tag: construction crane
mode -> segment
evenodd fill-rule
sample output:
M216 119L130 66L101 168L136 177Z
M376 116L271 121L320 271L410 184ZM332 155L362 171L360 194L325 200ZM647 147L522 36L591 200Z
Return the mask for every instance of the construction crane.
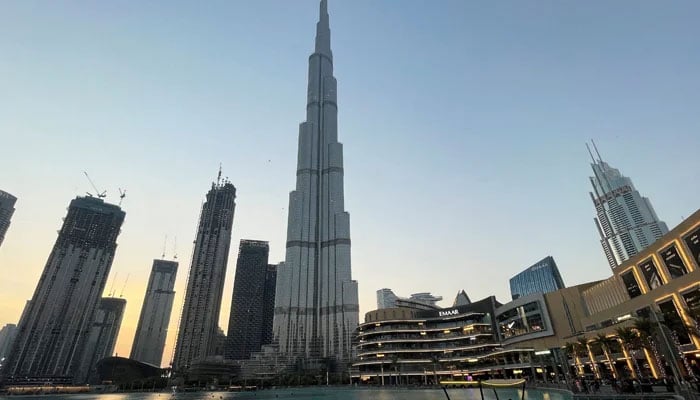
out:
M106 191L104 191L100 192L100 191L96 186L85 170L84 173L88 180L91 185L95 191L96 196L101 199L106 197ZM86 192L89 196L93 197L92 193Z
M118 206L119 204L120 208L123 200L126 196L126 189L122 190L121 188L117 189L119 190L120 196L119 195L120 199Z
M124 283L124 286L123 286L119 296L121 298L123 297L123 293L128 281L130 274L127 274L127 276Z

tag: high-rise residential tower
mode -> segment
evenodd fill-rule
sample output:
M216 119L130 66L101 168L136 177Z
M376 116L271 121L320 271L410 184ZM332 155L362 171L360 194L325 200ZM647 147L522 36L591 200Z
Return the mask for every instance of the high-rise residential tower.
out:
M175 293L174 286L179 262L159 259L155 259L153 263L131 351L129 358L157 366L161 365Z
M306 110L306 121L300 124L299 133L296 189L290 193L285 264L278 267L274 325L274 336L282 353L306 358L329 357L347 360L351 351L351 337L359 319L358 292L357 283L351 276L350 230L349 215L344 209L343 178L343 148L337 137L337 84L333 74L333 58L330 46L330 31L326 0L320 1L320 19L316 27L315 52L310 56Z
M18 325L18 331L4 377L38 377L70 379L76 376L85 352L88 335L95 319L96 311L110 270L117 246L116 241L126 214L118 206L106 203L101 198L79 197L72 200L55 244L42 273L33 296Z
M114 351L127 301L123 298L105 297L100 299L99 306L95 316L95 319L89 332L85 351L77 373L75 379L76 383L100 383L95 381L96 375L96 368L97 362L106 357L112 356Z
M593 170L594 176L589 178L593 188L590 194L598 216L594 219L601 238L601 244L609 264L613 269L625 261L641 251L668 232L667 224L659 219L648 198L641 196L634 186L630 178L622 175L619 170L611 167L602 160L594 144L597 160L589 150L593 162L591 166Z
M5 324L0 331L0 370L1 370L5 360L9 355L10 349L13 342L16 334L17 328L16 324Z
M0 190L0 246L2 245L3 241L8 230L10 225L11 218L15 210L14 208L17 198L8 193Z
M226 357L230 359L241 360L248 359L252 353L260 351L262 345L271 343L274 305L276 266L268 264L269 246L267 241L241 240L237 262L229 321Z
M187 283L184 303L178 331L173 369L177 374L186 371L194 361L203 360L210 356L216 355L218 323L231 238L235 206L236 188L226 180L221 181L219 172L219 178L212 186L202 207Z
M566 288L557 266L552 256L547 256L510 279L510 288L512 299L515 299L535 293L547 293Z

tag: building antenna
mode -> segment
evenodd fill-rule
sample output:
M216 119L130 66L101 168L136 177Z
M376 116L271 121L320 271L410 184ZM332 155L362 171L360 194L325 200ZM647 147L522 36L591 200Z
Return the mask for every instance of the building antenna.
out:
M126 278L119 297L121 298L123 297L123 293L129 278L129 274L128 273Z
M161 259L165 259L166 248L167 240L167 235L166 233L164 240L163 248L162 253Z
M603 162L602 157L601 157L596 145L593 139L591 139L592 144L600 162Z
M96 196L101 199L106 197L106 191L101 191L97 188L95 184L89 176L87 172L83 171L89 182L95 191L96 192ZM93 197L94 196L90 193L86 193L91 197Z
M221 184L220 183L222 172L222 163L220 162L218 174L217 181L217 185Z
M176 261L177 257L177 236L174 237L173 253L174 253L173 257Z
M116 279L118 275L118 271L116 271L113 280L110 290L109 294L108 292L108 297L113 297L114 295L114 287Z
M596 161L592 153L589 145L587 144L589 143L585 143L585 145L591 158L594 163L596 163Z

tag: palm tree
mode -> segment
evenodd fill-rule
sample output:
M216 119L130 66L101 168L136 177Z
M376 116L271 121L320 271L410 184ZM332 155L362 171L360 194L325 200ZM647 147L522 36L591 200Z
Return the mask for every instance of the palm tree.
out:
M637 333L628 327L624 328L617 328L615 331L617 336L620 341L623 352L626 358L631 358L634 366L633 372L634 378L641 377L639 366L635 356L635 350L641 347L639 341L640 343Z
M575 368L577 372L576 375L582 375L583 372L578 355L580 350L578 350L579 344L576 342L567 342L564 347L567 354L570 355L574 362ZM568 370L568 365L567 368Z
M647 318L636 318L633 324L633 328L638 334L641 346L650 365L655 365L661 377L665 377L665 373L662 365L661 364L661 360L657 359L656 354L659 354L658 349L654 340L654 335L656 327L654 322Z
M609 345L612 344L613 339L609 338L605 335L599 333L596 337L593 342L600 347L602 351L607 362L611 372L614 378L618 378L619 375L612 360L610 353L610 349Z
M579 357L588 357L591 364L591 368L593 373L599 378L599 373L597 369L597 365L590 351L588 344L588 339L584 337L578 337L577 340L579 352Z

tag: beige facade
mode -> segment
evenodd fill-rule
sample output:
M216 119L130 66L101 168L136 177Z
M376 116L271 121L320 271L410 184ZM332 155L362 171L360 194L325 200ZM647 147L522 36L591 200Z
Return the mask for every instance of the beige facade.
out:
M665 337L661 336L671 349L679 348L687 357L678 361L678 365L684 365L681 375L692 375L691 369L700 372L694 353L700 354L700 243L700 209L663 237L635 256L614 269L612 276L605 280L580 285L545 294L546 305L552 327L547 327L550 334L532 338L525 335L520 338L510 338L504 342L505 346L531 347L536 351L563 349L566 345L583 339L590 342L582 352L589 352L568 362L575 363L588 364L590 373L598 374L603 368L595 364L610 363L611 354L593 354L594 342L598 337L606 336L618 342L616 329L634 326L635 319L645 317L661 327ZM664 375L660 362L648 362L655 357L647 350L637 350L634 357L647 361L649 373L657 377ZM619 347L614 359L632 368L631 356ZM510 308L511 302L499 308L499 314ZM657 347L661 349L665 343L657 343ZM669 350L666 354L677 352Z

